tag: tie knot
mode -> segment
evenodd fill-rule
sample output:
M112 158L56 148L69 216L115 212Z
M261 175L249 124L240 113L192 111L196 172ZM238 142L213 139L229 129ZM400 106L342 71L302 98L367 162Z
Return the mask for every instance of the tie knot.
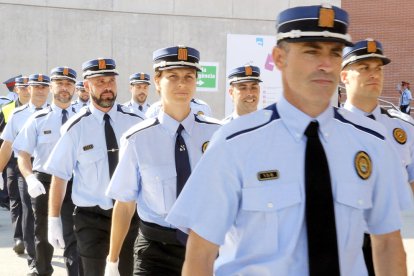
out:
M177 130L177 134L180 135L181 135L182 130L184 130L184 128L182 124L180 124Z
M368 118L375 120L376 119L374 115L372 114L367 115Z
M316 121L312 121L308 126L305 131L305 135L309 138L310 137L318 137L318 133L319 123Z
M104 121L109 123L110 121L110 115L106 113L105 113L103 117Z
M65 109L62 109L62 115L67 115L68 113L69 112Z

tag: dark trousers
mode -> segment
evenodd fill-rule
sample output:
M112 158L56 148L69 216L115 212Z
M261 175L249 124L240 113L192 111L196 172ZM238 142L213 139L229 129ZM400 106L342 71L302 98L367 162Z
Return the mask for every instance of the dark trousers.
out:
M106 258L109 252L110 234L111 227L112 209L104 210L97 206L93 207L82 207L76 206L74 213L74 217L75 233L83 267L84 274L90 276L103 276L104 274L106 262ZM130 228L123 244L119 258L119 271L121 276L130 276L133 272L133 252L134 242L137 236L138 230L138 217L136 212L131 222Z
M77 244L76 238L74 233L73 214L75 206L74 205L71 198L72 186L72 181L69 181L67 185L65 197L62 205L61 212L61 216L63 232L63 237L65 242L64 257L65 264L68 276L84 276L83 272L78 249Z
M368 273L369 276L375 276L375 275L372 252L371 239L369 234L364 234L363 248L362 246L364 258Z
M15 159L11 159L7 166L6 171L7 177L6 182L8 190L9 197L10 203L10 208L11 218L13 229L13 237L15 241L19 240L23 241L22 222L22 204L20 196L19 188L18 183L18 175L19 171L18 168L17 163Z
M185 256L185 247L177 242L170 243L158 241L162 239L153 240L143 235L141 229L135 243L134 252L134 257L135 261L134 266L134 275L151 275L155 276L159 275L180 276ZM142 221L140 227L144 227ZM172 236L175 238L175 231ZM169 232L167 235L171 236Z
M407 114L410 114L410 110L409 105L400 105L400 111Z
M22 225L23 239L26 250L28 254L28 262L29 266L33 266L35 263L35 257L36 257L35 253L34 232L34 217L32 208L31 199L28 193L27 188L27 184L19 170L17 177L18 177L18 185L22 206Z

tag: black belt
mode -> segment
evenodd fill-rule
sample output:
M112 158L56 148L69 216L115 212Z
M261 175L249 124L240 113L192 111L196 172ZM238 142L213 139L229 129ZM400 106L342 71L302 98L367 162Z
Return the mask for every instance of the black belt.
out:
M34 171L34 174L39 181L44 182L49 182L50 184L52 176L53 175L47 174L42 172Z
M145 222L141 220L139 229L143 236L148 239L151 240L159 242L168 244L175 245L183 246L183 244L178 241L177 238L177 230L175 229L164 227L161 226L153 223Z

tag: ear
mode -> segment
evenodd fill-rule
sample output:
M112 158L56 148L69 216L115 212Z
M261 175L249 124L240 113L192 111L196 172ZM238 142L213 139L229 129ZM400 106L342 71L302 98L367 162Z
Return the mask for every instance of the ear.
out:
M156 91L158 91L159 93L160 89L160 82L161 76L155 75L154 78L154 83ZM162 73L161 74L162 76Z
M286 58L287 54L285 50L283 48L275 46L273 49L272 54L273 59L274 63L279 70L286 64Z
M350 83L348 81L348 71L346 70L342 70L340 73L340 79L342 83L346 84Z
M234 86L230 85L228 92L231 97L232 97L233 91L233 87Z
M89 93L90 91L90 87L89 86L90 84L88 80L86 78L84 81L84 86L85 90Z

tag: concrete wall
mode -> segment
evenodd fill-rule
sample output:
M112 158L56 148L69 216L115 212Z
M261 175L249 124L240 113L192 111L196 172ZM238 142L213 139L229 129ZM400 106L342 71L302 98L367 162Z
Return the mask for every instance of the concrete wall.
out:
M319 0L258 0L254 1L242 0L94 0L16 0L0 1L0 50L0 81L21 73L25 75L38 72L48 74L51 68L58 66L69 66L81 73L81 65L84 61L99 57L110 57L115 59L120 73L118 95L120 102L128 100L130 96L128 90L128 76L132 73L140 71L148 72L152 77L152 52L156 49L180 44L197 48L201 53L201 61L219 62L220 66L219 93L197 92L196 96L208 102L211 106L216 117L221 118L224 114L226 39L228 33L238 34L275 35L274 21L278 12L291 6L319 4ZM156 101L158 98L152 85L151 90L150 101ZM340 6L340 0L330 2Z

